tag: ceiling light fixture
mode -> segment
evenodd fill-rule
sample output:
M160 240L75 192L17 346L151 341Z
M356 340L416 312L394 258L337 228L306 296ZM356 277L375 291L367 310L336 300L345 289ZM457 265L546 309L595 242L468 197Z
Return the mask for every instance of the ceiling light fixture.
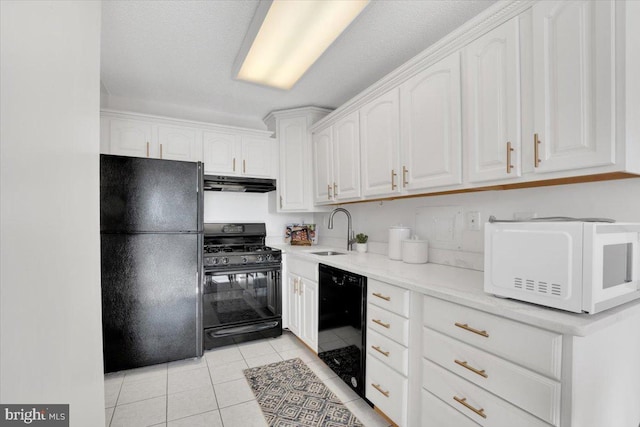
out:
M308 69L337 38L368 4L370 0L275 0L271 1L261 1L235 65L243 60L236 77L243 80L287 90L294 86Z

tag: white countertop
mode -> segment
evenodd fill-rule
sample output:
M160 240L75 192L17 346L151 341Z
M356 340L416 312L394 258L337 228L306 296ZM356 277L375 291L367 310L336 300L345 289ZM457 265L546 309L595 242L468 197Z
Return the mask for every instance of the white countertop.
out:
M640 314L640 299L597 314L577 314L508 299L499 298L483 292L483 272L436 264L409 264L398 261L391 260L386 256L369 253L348 252L344 249L319 246L292 246L283 244L270 246L279 248L287 255L308 259L389 283L427 295L435 297L560 333L578 336L586 336L624 319ZM310 252L332 250L345 253L344 255L326 256L315 255Z

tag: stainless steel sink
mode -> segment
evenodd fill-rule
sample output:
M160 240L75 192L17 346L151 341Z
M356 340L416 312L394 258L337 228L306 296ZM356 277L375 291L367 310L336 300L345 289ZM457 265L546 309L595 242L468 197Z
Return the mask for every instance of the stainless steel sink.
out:
M321 251L319 252L312 252L312 254L316 255L325 256L344 255L345 253L338 252L334 251Z

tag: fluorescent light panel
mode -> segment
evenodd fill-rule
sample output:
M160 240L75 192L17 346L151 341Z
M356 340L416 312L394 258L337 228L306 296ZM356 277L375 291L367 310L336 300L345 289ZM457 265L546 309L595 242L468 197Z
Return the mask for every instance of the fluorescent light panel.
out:
M269 9L237 76L240 79L283 89L290 89L309 68L368 4L370 0L274 0Z

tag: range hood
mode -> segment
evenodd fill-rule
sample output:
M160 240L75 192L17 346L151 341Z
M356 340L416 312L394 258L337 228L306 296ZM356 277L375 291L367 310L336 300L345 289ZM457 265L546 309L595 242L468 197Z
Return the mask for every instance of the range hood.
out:
M276 189L276 179L268 179L230 176L208 175L204 175L204 191L211 191L243 192L258 193L267 193Z

